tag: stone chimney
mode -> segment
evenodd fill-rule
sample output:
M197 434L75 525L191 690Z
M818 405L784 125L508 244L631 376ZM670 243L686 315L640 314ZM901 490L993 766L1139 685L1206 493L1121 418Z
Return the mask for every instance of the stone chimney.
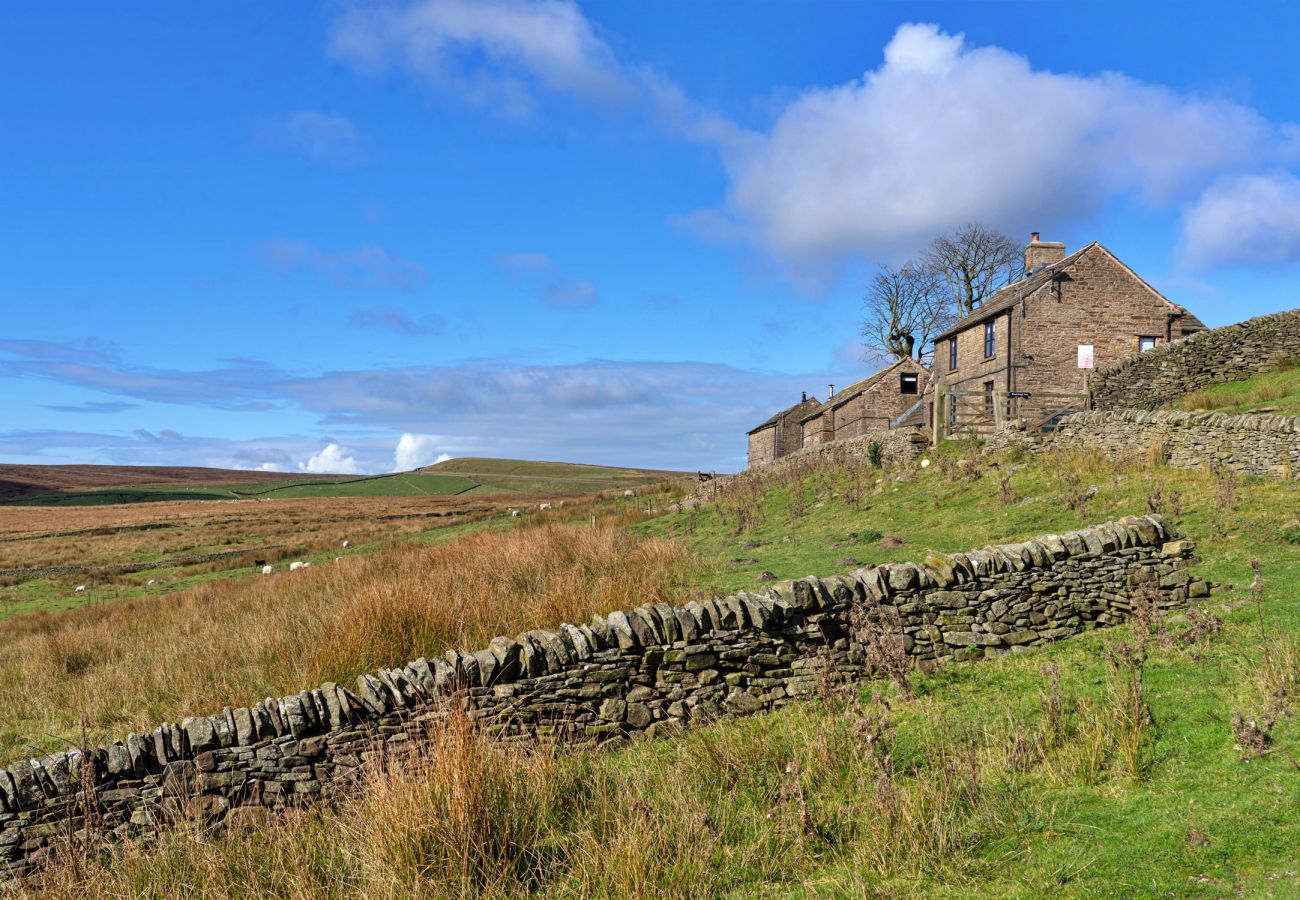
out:
M1060 242L1049 242L1041 241L1039 232L1033 232L1024 252L1025 273L1026 277L1046 266L1059 262L1065 258L1065 244Z

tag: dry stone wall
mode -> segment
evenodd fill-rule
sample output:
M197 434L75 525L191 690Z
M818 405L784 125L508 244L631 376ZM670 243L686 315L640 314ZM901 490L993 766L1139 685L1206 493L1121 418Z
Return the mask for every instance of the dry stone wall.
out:
M447 654L361 676L354 690L334 684L160 727L104 747L70 750L12 764L0 773L0 862L13 874L30 874L55 850L62 836L94 831L121 837L155 832L179 816L223 823L353 788L367 769L418 743L450 709L462 709L481 729L505 741L558 741L590 746L674 734L691 724L778 708L814 691L827 672L864 675L864 650L851 633L854 609L882 605L896 609L906 651L922 666L1012 652L1126 619L1138 587L1147 586L1162 605L1175 606L1207 593L1206 584L1190 575L1194 547L1157 516L1130 518L1070 533L927 560L926 564L891 564L824 579L812 577L777 584L763 591L670 607L660 603L596 618L587 624L494 639L488 649Z
M1300 309L1258 317L1240 323L1192 335L1183 340L1129 357L1094 373L1089 383L1094 409L1154 409L1188 393L1213 384L1241 380L1269 370L1279 358L1300 357Z
M1033 434L1014 427L997 431L985 445L991 453L1018 446L1035 453L1046 449L1095 450L1112 459L1150 459L1153 451L1160 451L1166 464L1176 468L1203 469L1291 480L1300 474L1300 418L1287 416L1131 410L1079 412L1063 418L1053 433Z
M1084 412L1064 418L1050 441L1050 446L1079 449L1094 448L1113 458L1144 456L1156 448L1162 450L1167 465L1180 468L1208 468L1220 471L1289 479L1300 473L1300 418L1271 415L1229 415L1217 413L1151 412L1136 410L1118 410L1111 412Z

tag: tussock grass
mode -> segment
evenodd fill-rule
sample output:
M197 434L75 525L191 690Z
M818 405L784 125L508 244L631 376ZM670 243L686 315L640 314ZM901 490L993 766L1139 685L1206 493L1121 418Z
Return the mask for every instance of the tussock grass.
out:
M441 546L405 545L273 577L210 583L181 593L51 614L20 615L0 624L0 760L80 742L83 723L92 739L113 738L170 720L292 692L329 680L346 683L362 672L453 648L477 650L497 635L588 619L595 612L684 597L698 565L681 544L635 536L619 526L548 525L477 533Z

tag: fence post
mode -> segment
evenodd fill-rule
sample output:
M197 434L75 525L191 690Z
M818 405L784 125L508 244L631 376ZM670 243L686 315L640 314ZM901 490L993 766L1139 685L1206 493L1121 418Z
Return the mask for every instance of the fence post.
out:
M946 384L943 380L939 380L936 385L935 402L935 418L933 432L934 446L938 447L947 437L949 418L948 406L950 399L946 388Z
M1007 419L1008 407L1010 399L1006 393L1002 391L993 391L993 400L994 426L995 432L1001 430L1004 426Z

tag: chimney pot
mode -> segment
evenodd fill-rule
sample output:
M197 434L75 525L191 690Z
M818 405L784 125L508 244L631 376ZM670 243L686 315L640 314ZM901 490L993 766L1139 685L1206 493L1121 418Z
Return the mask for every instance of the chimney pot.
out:
M802 393L802 398L801 402L806 402L807 400L807 395L806 391Z
M1026 246L1024 252L1024 263L1025 275L1029 276L1045 267L1062 261L1065 257L1065 244L1059 242L1041 241L1039 232L1032 232L1031 240Z
M834 384L828 384L828 397L834 397Z

